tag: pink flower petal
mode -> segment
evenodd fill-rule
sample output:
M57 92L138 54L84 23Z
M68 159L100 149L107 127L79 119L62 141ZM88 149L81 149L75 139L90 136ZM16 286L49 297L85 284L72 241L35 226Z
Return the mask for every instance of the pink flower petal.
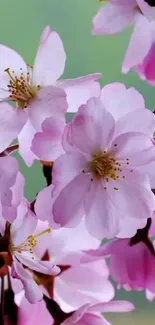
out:
M137 16L137 20L136 20L134 32L133 32L129 46L127 50L122 69L123 73L127 73L131 68L141 63L150 50L152 43L152 29L151 24L143 15L139 14Z
M61 226L72 226L72 221L73 223L76 219L76 225L78 225L82 217L83 213L81 210L83 206L83 201L85 194L88 189L90 185L90 176L82 173L77 176L63 189L62 190L55 201L53 206L53 210L54 220L56 223L60 223ZM62 208L63 205L63 210Z
M113 34L121 32L124 29L130 25L133 21L136 12L133 8L129 8L129 7L117 4L108 3L108 4L101 6L101 7L96 16L93 20L93 26L92 33L95 34Z
M143 61L139 65L135 67L136 72L139 74L142 79L147 80L150 84L155 85L155 64L154 60L155 54L155 43L153 39L152 45L150 50L145 57ZM154 37L155 31L155 24L152 26L154 26L153 35Z
M120 135L114 140L111 146L111 150L114 155L115 155L116 159L116 160L120 161L123 165L122 166L131 168L133 166L142 166L151 162L154 161L155 151L155 147L152 142L151 138L149 137L145 134L138 132L129 132ZM126 160L129 159L129 162Z
M124 170L122 175L126 175L124 179L119 178L116 182L111 180L108 184L107 189L110 199L113 203L116 208L120 209L123 214L131 218L142 218L146 219L147 217L151 217L155 206L154 196L150 188L147 176L139 173L138 171L134 170L134 172L130 174L130 170ZM118 190L113 190L117 186Z
M41 38L40 43L34 64L33 77L33 83L36 85L46 86L53 85L59 77L63 74L65 66L66 56L62 41L61 40L59 36L56 32L51 30L50 27L46 27Z
M71 130L71 139L75 146L79 149L86 154L93 154L97 151L103 150L107 147L108 143L111 139L114 127L114 120L112 116L104 107L100 99L93 98L88 101L86 105L81 106L73 121L70 126Z
M19 261L24 265L28 267L31 270L33 270L40 273L53 275L57 275L60 271L59 267L58 267L52 263L48 261L41 261L38 259L34 257L34 260L31 254L26 252L25 254L24 252L20 253L16 252L15 255L18 260Z
M52 193L54 186L52 185L43 189L38 193L35 204L35 212L38 218L43 221L48 221L52 228L56 228L60 226L59 225L54 223L52 210L53 206L53 202L55 198L52 195Z
M101 74L93 74L73 79L60 80L55 84L59 87L64 88L65 91L67 95L68 108L68 112L76 112L81 105L86 103L91 97L99 97L100 93L100 85L96 80L101 77Z
M0 190L3 190L5 186L10 188L15 185L16 180L18 172L19 172L19 167L18 162L14 157L10 156L5 156L7 157L1 157L0 160Z
M130 112L118 120L116 124L115 130L115 134L130 132L134 131L139 132L145 133L151 137L152 137L155 129L155 116L150 110L141 108Z
M87 165L87 160L85 156L80 153L76 151L72 154L64 154L59 157L55 162L53 168L52 177L53 175L53 184L55 185L59 185L63 186L67 184L75 177L82 172L82 171Z
M28 107L28 111L29 117L33 127L38 131L40 131L42 122L47 118L53 116L53 115L59 118L63 119L65 118L65 114L67 110L67 106L66 95L63 89L58 88L50 86L51 87L47 87L43 88L38 92L38 96L32 101Z
M16 181L12 188L11 187L12 193L12 204L16 206L20 205L21 202L24 197L24 193L25 179L23 175L19 172L18 173L16 179Z
M9 97L10 94L8 90L8 86L7 85L9 84L10 78L5 70L9 68L11 73L13 71L15 72L15 76L17 76L21 75L21 70L19 69L22 69L22 73L26 74L27 72L27 67L25 63L23 58L14 50L9 48L8 47L1 44L0 45L1 60L0 65L0 100L3 100Z
M81 266L74 266L58 276L61 284L65 286L66 284L66 292L67 296L65 300L68 304L70 299L70 304L76 308L79 308L82 304L87 303L91 303L107 301L111 300L114 296L114 289L111 283L103 276L102 272L98 273L98 269L93 268L93 264L89 263ZM81 297L81 301L76 299L76 295L72 295L73 291L81 293L85 296ZM98 267L102 267L102 263L97 263ZM68 291L67 289L68 286ZM61 294L60 297L61 299Z
M67 318L65 322L62 323L62 325L75 325L73 324L82 325L111 325L111 323L110 323L103 318L103 316L96 315L91 313L86 313L82 316L80 318L80 316L78 317L79 311L74 312L74 313L71 317ZM78 314L76 316L76 318L73 316L75 316L74 314ZM79 318L79 320L76 319L77 318Z
M17 260L14 260L14 266L17 273L19 277L23 284L25 292L25 295L28 301L33 304L41 300L43 296L43 295L40 288L39 287L33 279L32 277L23 267Z
M37 223L37 219L36 219L34 214L29 210L28 211L28 207L22 205L18 207L18 212L17 217L14 221L11 226L11 235L12 243L16 246L18 246L26 241L29 236L32 235ZM24 229L24 232L21 230Z
M90 311L106 313L105 312L109 313L112 312L129 312L134 310L135 308L135 307L131 302L125 301L117 301L113 300L115 301L110 301L106 303L103 303L97 304L89 308Z
M97 182L93 181L92 184L91 188L87 194L87 197L85 201L86 223L87 228L90 233L91 234L97 238L101 240L105 238L115 237L117 233L118 233L120 228L120 224L121 210L117 210L117 209L113 204L113 200L111 200L108 196L107 190L103 188L107 185L103 183L105 182Z
M137 3L140 9L140 10L147 19L151 21L153 18L153 13L152 8L147 1L143 0L136 0Z
M117 238L130 238L134 236L137 232L137 229L142 229L146 226L147 220L148 219L139 219L129 218L125 218L121 220L121 231L117 234Z
M40 160L49 161L53 161L57 159L63 152L62 143L61 145L62 135L65 126L65 122L64 121L54 117L52 117L45 120L42 125L42 130L44 131L36 133L33 139L31 149Z
M29 120L26 123L18 136L19 150L20 155L21 155L28 167L31 167L36 157L34 153L30 150L32 142L34 136L36 132L36 131L32 126Z
M19 305L18 314L18 325L34 325L37 321L37 325L43 325L44 323L47 325L51 325L53 324L52 317L48 311L47 309L44 301L36 302L38 303L34 304L33 305L28 302L27 299L23 298Z
M4 235L5 234L6 224L6 220L2 217L1 204L0 205L0 212L1 216L0 221L0 231L1 235Z
M69 252L70 251L75 251L86 250L92 248L98 248L101 242L89 234L86 227L84 218L83 218L80 224L74 229L65 229L59 230L59 232L61 231L61 234L58 236L61 237L63 233L65 236L66 234L65 250ZM55 230L55 234L59 233L56 231ZM79 239L80 237L80 241Z
M26 122L27 121L27 117L26 113L22 110L12 107L12 106L5 102L4 102L0 104L0 132L1 136L0 145L0 152L4 151L12 142L12 141L16 139ZM8 131L9 129L9 133Z
M146 165L144 165L140 167L140 171L143 173L147 173L148 176L150 181L150 185L153 190L155 187L155 163L153 160L153 162Z
M145 108L145 103L142 95L134 88L129 88L127 89L124 84L120 83L116 82L118 83L112 83L107 85L103 87L101 93L101 97L100 97L105 107L113 116L116 121L124 116L128 113L136 110Z

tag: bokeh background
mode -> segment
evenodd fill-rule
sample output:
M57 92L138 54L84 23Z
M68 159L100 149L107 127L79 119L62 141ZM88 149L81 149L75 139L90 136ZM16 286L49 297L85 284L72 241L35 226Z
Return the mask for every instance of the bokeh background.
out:
M112 82L119 81L123 82L128 86L134 86L142 93L146 101L146 106L154 111L155 107L155 89L139 79L134 72L124 75L121 74L121 65L130 37L131 29L126 30L124 33L114 36L91 36L92 18L96 13L99 7L98 0L0 0L0 42L20 52L23 56L28 64L33 64L34 59L40 35L45 26L49 25L61 35L67 55L67 63L63 78L72 78L95 72L103 72L103 77L101 80L102 85ZM109 320L113 321L113 325L151 325L155 324L155 302L150 303L146 301L144 293L138 293L134 292L130 293L119 291L117 297L121 299L128 299L135 302L137 308L135 312L130 314L124 314L108 315ZM28 170L21 158L20 160L22 172L27 176L26 187L26 193L29 199L33 199L36 193L41 189L44 184L44 179L42 175L41 167L39 163L35 163L33 167ZM72 118L69 114L68 119Z

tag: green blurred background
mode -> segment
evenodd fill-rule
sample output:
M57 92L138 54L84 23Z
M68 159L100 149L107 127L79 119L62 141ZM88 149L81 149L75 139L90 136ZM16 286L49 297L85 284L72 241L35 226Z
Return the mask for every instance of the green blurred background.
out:
M111 82L118 81L122 81L128 86L134 86L142 93L146 101L146 106L151 109L155 109L155 92L154 88L141 81L134 72L124 75L121 74L121 65L129 40L131 32L129 29L120 35L112 36L91 36L92 18L96 13L100 3L96 0L0 0L0 42L20 52L24 57L27 63L33 64L34 59L40 35L45 26L49 25L61 35L67 55L67 61L64 78L72 78L95 72L103 72L103 77L101 81L102 85ZM117 296L121 299L129 299L135 303L137 307L136 312L129 314L109 315L109 320L113 321L113 325L130 325L134 324L143 325L147 324L151 325L155 324L155 317L154 302L150 303L146 301L144 293L129 293L120 291ZM41 189L44 184L44 180L41 171L40 163L36 163L33 167L29 169L25 166L24 162L20 159L21 168L23 172L27 177L26 192L29 199L33 199L34 195Z

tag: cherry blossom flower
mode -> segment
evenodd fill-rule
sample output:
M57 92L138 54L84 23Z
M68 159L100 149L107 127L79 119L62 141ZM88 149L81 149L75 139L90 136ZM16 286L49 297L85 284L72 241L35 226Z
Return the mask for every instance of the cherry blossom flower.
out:
M100 98L103 104L112 115L117 123L117 129L118 135L121 129L121 133L131 131L145 132L151 137L153 136L155 125L155 117L145 106L144 100L141 94L136 89L132 88L127 89L122 83L111 83L102 88ZM44 127L42 132L36 134L32 143L32 150L37 154L40 159L51 161L53 157L53 153L55 152L57 156L63 153L63 148L61 143L62 129L57 127L56 123L54 128L58 128L56 134L58 141L56 146L56 141L52 142L52 128L49 123L53 123L52 119L48 119L44 123ZM36 205L38 217L42 220L48 220L52 227L56 228L53 218L52 209L53 203L56 197L56 193L53 190L53 185L48 188L43 189L38 195ZM132 237L138 229L145 227L147 219L132 219L130 218L127 222L126 218L122 220L121 231L117 236L121 238ZM153 186L152 177L152 173L154 173L154 168L150 166L144 166L149 173L151 183ZM142 119L138 119L140 115ZM143 118L144 123L141 122ZM53 151L53 144L55 149Z
M107 4L103 4L97 14L93 20L93 25L92 34L114 34L119 33L130 25L134 24L134 30L126 54L122 67L122 72L126 73L133 67L141 64L143 60L151 48L152 42L152 30L151 23L153 16L151 5L148 1L142 0L110 0Z
M138 168L154 160L154 147L150 138L148 135L140 132L133 132L131 127L131 132L121 132L121 124L119 128L114 120L113 116L107 111L99 99L95 98L89 100L86 105L81 106L73 121L66 128L63 145L66 153L60 156L54 164L53 171L53 183L59 192L53 206L54 221L64 227L73 226L74 222L78 223L83 215L85 215L87 228L90 232L99 239L116 236L121 230L122 219L127 218L146 219L146 217L151 217L154 207L155 202L153 193L151 191L147 175L139 172Z
M149 300L153 300L155 296L155 243L153 240L155 233L155 214L153 214L152 218L148 220L147 225L143 229L139 229L136 234L130 239L116 239L102 246L98 249L89 250L85 251L84 260L89 262L94 261L96 255L97 259L108 257L110 274L117 283L120 289L121 285L125 290L129 291L134 290L140 291L145 290L147 299Z
M102 259L97 260L96 257L89 262L85 257L83 250L88 250L91 248L95 249L99 248L100 241L91 236L87 231L83 220L81 224L76 229L55 229L41 237L37 246L34 251L39 258L44 260L46 259L57 265L61 271L57 276L45 276L41 274L35 273L34 277L39 284L42 285L44 293L56 301L64 312L70 312L88 302L93 303L108 301L114 297L114 290L112 285L108 279L109 273L106 262ZM44 232L48 226L48 222L39 222L36 232Z
M65 114L69 105L69 110L77 110L78 106L84 102L93 95L96 96L100 93L100 86L95 80L99 78L102 74L94 74L75 79L57 81L64 71L65 66L66 56L62 42L58 34L50 29L50 27L46 27L42 34L33 67L26 64L23 58L15 51L3 45L0 45L1 58L0 73L0 99L3 101L0 105L0 131L3 139L0 143L0 152L4 150L15 138L19 136L19 149L27 164L31 165L36 156L30 150L31 142L36 131L40 131L42 122L47 118L53 116L57 119L65 120ZM11 100L15 102L17 107L13 107L5 100Z
M25 206L20 206L18 210L16 219L11 223L6 222L1 216L0 221L0 230L1 234L0 243L2 253L1 253L7 265L11 267L11 275L15 278L20 279L24 287L26 297L30 303L34 303L42 299L42 293L38 286L34 280L32 270L45 274L51 274L55 275L59 273L59 268L52 263L47 261L42 261L34 254L33 250L36 246L39 239L45 233L50 231L50 229L46 229L46 230L40 233L34 235L33 233L35 230L37 224L37 220L34 214Z
M120 240L115 240L108 244L105 248L105 253L111 256L110 261L110 272L112 276L117 283L122 286L128 290L146 290L148 295L149 291L150 293L155 296L155 257L148 247L144 242L140 242L134 245L132 245L130 240L126 239L118 239Z

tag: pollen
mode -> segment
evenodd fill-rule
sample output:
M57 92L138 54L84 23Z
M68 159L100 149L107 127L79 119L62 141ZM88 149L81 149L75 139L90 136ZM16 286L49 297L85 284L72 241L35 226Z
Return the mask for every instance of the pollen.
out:
M90 164L90 169L88 169L92 172L93 178L93 179L100 180L104 180L107 182L109 182L111 180L116 181L116 185L119 178L124 179L125 177L126 176L122 175L125 165L130 163L128 158L127 158L121 162L117 160L117 159L111 152L103 151L103 152L93 155ZM116 190L118 190L117 186L113 188ZM130 172L133 172L132 168L131 170L130 168Z
M33 248L36 247L37 243L37 238L47 233L49 233L53 230L50 228L48 228L43 231L35 235L31 235L28 237L26 242L17 247L18 246L11 245L10 250L12 251L16 251L21 253L23 251L29 251L29 253L33 255ZM33 259L33 256L32 257Z
M30 235L28 238L27 243L28 241L28 245L30 248L30 250L36 246L37 244L37 239L36 238L41 236L47 233L50 233L51 232L51 228L49 228L35 235Z
M27 74L25 75L21 67L20 69L20 73L17 77L15 74L15 72L10 70L10 68L8 68L4 71L8 74L10 80L9 81L8 88L10 95L11 96L9 96L11 100L16 102L17 103L19 108L26 108L30 101L37 96L37 93L40 89L40 85L36 86L37 87L32 86L31 81L32 68L29 65L27 68Z
M114 180L115 180L119 177L117 173L117 171L121 168L117 168L119 167L115 165L117 164L115 160L115 159L106 152L104 151L103 153L94 155L92 160L90 164L91 170L95 178L101 179L105 179L108 183L110 177L111 178Z

